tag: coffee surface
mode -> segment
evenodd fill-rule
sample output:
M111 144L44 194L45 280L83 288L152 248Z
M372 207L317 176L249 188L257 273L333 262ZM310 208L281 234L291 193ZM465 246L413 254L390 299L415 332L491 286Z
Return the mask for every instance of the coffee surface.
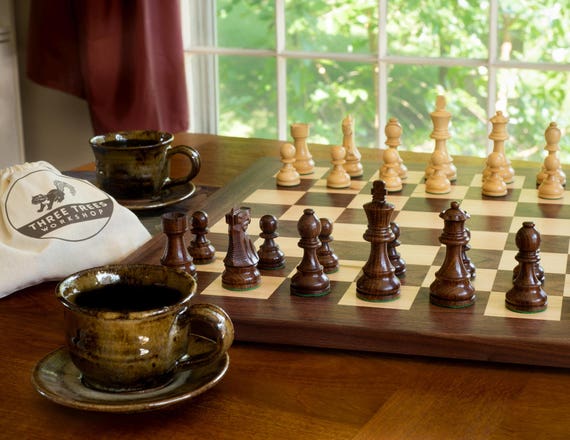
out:
M154 145L161 141L149 139L125 139L123 140L112 140L104 142L100 145L107 147L127 147L148 146Z
M173 288L161 285L136 285L130 284L119 283L102 286L98 288L82 292L76 295L74 301L80 307L105 311L123 312L152 310L175 304L182 299L182 293Z

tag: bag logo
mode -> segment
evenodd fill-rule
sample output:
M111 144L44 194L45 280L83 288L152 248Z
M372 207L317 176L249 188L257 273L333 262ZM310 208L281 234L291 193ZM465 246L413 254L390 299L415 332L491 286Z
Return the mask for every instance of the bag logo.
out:
M65 182L58 180L54 180L54 186L56 187L45 194L38 194L32 197L31 203L35 205L40 205L40 209L36 212L43 212L45 207L48 211L52 209L54 203L56 202L60 203L64 201L65 197L65 193L64 191L67 187L72 195L76 195L76 191L73 186Z
M5 213L9 224L16 230L22 234L35 239L58 239L66 241L83 241L91 238L103 230L110 220L114 205L113 200L105 193L93 185L86 181L58 174L51 170L41 169L23 176L13 182L7 193L5 207Z

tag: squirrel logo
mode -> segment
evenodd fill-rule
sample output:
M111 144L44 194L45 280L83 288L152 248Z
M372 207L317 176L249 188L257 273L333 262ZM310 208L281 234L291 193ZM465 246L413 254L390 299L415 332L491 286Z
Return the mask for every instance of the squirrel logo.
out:
M36 212L42 212L45 208L48 212L52 207L55 202L61 203L65 199L65 194L64 190L68 189L71 195L75 195L76 191L73 186L65 182L58 180L54 180L54 186L56 187L45 194L39 194L32 196L31 204L35 205L39 205L39 210Z

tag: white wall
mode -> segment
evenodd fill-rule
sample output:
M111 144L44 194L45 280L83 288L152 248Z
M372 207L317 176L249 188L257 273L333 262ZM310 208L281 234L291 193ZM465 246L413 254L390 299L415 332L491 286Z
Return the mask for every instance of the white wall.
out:
M15 10L22 114L25 155L27 161L45 160L62 170L93 161L93 157L89 144L89 139L93 134L86 102L71 95L37 85L26 78L26 55L28 19L30 0L17 0L12 2ZM13 0L0 0L8 2Z
M18 71L14 17L11 0L0 0L0 134L0 169L17 163L21 163L24 159L24 153L21 126L21 118Z

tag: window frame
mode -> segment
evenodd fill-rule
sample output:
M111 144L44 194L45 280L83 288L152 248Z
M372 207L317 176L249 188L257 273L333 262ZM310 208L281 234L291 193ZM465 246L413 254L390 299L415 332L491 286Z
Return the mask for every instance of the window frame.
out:
M503 61L498 58L498 24L499 0L489 0L488 58L448 58L389 55L386 25L388 5L388 0L378 0L378 53L372 54L292 51L286 49L286 33L285 0L275 0L275 50L247 49L218 47L216 40L216 0L180 0L190 108L190 131L204 133L218 134L219 103L218 98L218 71L217 56L274 57L276 62L277 106L277 131L279 140L287 140L289 136L287 109L287 61L291 59L323 59L366 63L377 66L376 80L379 93L375 104L379 125L376 135L376 145L381 149L385 141L384 128L389 118L388 111L388 71L391 64L399 64L452 67L483 67L487 69L488 80L487 89L487 114L490 118L498 110L507 111L497 106L497 78L499 70L503 68L522 70L526 69L544 71L570 71L570 64L539 62ZM489 139L486 154L492 151L493 144ZM488 122L488 132L492 128Z

